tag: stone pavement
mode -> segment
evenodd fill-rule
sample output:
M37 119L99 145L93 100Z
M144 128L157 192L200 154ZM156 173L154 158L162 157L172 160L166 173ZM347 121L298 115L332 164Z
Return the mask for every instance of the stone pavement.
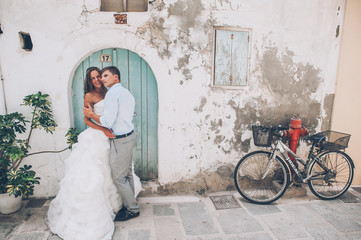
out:
M323 239L327 240L338 239L361 239L361 187L354 186L340 199L329 201L319 200L310 193L301 198L283 198L270 205L257 205L245 202L236 191L232 191L213 193L205 197L197 195L187 196L143 197L138 199L141 209L140 217L124 222L115 222L116 229L113 239L120 240L145 240L149 239L170 240L178 239L195 240L223 240L258 239L262 240L275 239ZM49 200L43 199L32 199L23 201L23 206L19 212L9 215L0 215L0 240L60 240L56 235L51 234L44 221L44 217L48 208Z

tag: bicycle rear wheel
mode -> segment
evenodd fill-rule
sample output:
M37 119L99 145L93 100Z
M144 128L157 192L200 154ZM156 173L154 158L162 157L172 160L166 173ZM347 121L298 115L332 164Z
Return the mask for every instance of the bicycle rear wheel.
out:
M239 193L247 200L254 203L265 204L270 203L280 198L285 192L289 183L289 171L288 167L282 159L277 156L273 161L271 158L271 153L264 151L255 151L244 156L238 163L235 169L234 179L236 187Z
M330 151L320 155L319 157L322 163L327 169L322 168L316 161L311 165L310 170L310 175L312 176L308 182L309 187L313 194L321 199L325 200L329 200L334 199L342 195L347 191L350 186L352 182L354 173L353 164L351 159L346 153L337 151Z

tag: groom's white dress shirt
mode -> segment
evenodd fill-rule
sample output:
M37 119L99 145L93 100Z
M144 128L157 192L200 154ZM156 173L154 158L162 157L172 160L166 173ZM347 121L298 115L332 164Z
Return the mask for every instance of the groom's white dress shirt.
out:
M100 119L102 126L112 129L115 135L119 135L126 134L134 130L134 126L132 122L134 112L135 104L135 100L131 93L119 83L116 83L109 89L104 99L105 103L104 108L104 112Z

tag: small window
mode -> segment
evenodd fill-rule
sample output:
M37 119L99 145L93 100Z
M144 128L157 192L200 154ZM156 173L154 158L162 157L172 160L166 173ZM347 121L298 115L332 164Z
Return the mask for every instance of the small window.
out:
M101 0L101 11L118 12L146 12L148 9L148 0Z
M215 32L214 71L213 85L218 86L247 86L248 63L249 47L250 31L246 30L232 30L216 29Z
M20 41L22 49L26 50L27 51L31 51L33 47L33 45L30 34L29 33L19 32Z

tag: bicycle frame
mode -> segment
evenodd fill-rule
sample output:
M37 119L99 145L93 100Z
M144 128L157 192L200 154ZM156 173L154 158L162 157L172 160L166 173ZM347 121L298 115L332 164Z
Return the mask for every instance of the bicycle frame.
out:
M313 144L311 148L306 162L303 161L301 157L300 157L291 150L281 141L277 139L277 142L273 144L272 149L271 159L273 160L276 156L276 155L280 155L275 152L280 152L282 157L281 157L288 165L299 178L300 179L305 183L306 181L312 177L309 173L309 166L315 161L323 168L327 171L327 169L318 158L318 157L313 154L314 145ZM295 158L297 162L301 163L305 168L304 172L300 172L291 159L289 155L290 155ZM307 173L306 177L301 174L303 173ZM266 169L269 169L269 167L272 161L270 161L269 165ZM265 177L268 171L266 171L264 174Z

